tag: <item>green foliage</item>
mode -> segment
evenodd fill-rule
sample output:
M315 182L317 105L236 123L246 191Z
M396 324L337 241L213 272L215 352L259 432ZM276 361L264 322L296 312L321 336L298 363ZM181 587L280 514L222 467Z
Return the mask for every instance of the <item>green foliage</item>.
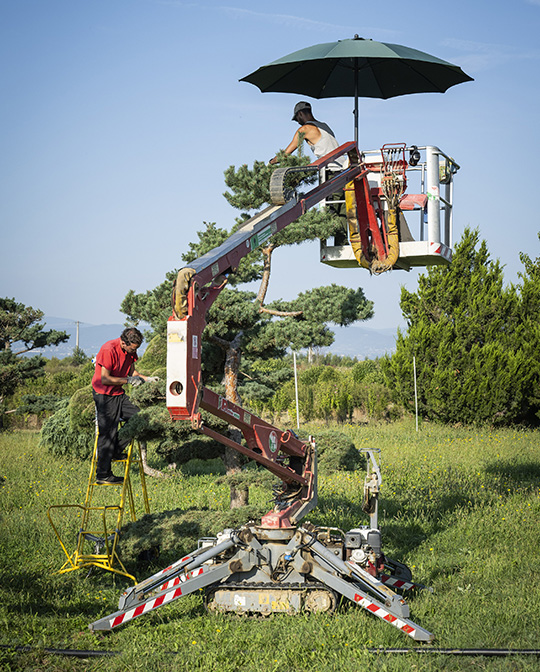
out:
M269 316L260 314L258 306L255 301L256 293L234 289L229 289L225 288L213 304L208 312L207 325L203 336L209 340L216 338L229 342L234 339L238 332L242 332L242 351L247 356L260 357L267 353L268 357L277 356L283 353L272 347L273 343L263 328L270 320Z
M248 521L260 518L265 512L264 506L248 506L225 511L197 510L187 510L177 509L144 515L138 520L123 526L119 548L122 560L135 570L140 569L140 564L152 559L152 551L159 551L159 564L166 565L191 552L197 548L199 538L214 536L225 529L238 527Z
M69 401L69 412L70 428L75 431L79 431L89 433L95 432L95 421L96 413L91 384L77 390L72 396Z
M302 311L301 317L286 317L276 322L272 323L271 327L275 334L276 341L291 346L294 351L309 347L322 347L332 345L335 336L328 325L332 323L347 326L357 321L370 319L373 315L373 303L367 300L361 288L355 290L333 284L324 287L317 287L299 294L297 298L291 301L275 301L267 306L271 309L285 312Z
M353 471L365 468L365 458L356 447L354 442L348 434L332 429L317 428L315 432L317 455L318 471L320 475L332 474L336 472L345 471ZM307 441L310 436L303 430L299 435L302 440Z
M243 212L233 231L244 222L250 210L256 210L271 202L269 189L270 179L275 167L265 162L255 161L252 168L244 165L237 169L231 165L225 172L225 181L230 190L223 194L232 206ZM271 255L273 250L286 245L297 245L309 240L326 239L343 229L343 220L329 210L311 209L271 238L266 245L266 250ZM287 188L295 190L302 185L313 185L317 178L317 173L312 171L298 171L287 176ZM280 167L309 165L310 160L304 156L287 155L283 152L278 152ZM261 252L255 251L251 256Z
M316 384L320 381L338 381L340 377L339 371L333 367L322 365L318 366L314 366L306 369L300 373L299 378L300 382L310 385Z
M334 235L343 228L343 223L340 218L327 211L314 208L309 210L297 220L289 225L273 238L272 242L275 247L279 247L287 245L299 245L306 241L329 238Z
M71 417L69 405L69 401L66 400L59 403L59 408L51 417L47 419L43 425L41 432L40 446L43 447L54 456L62 456L75 457L81 459L87 459L91 456L95 439L95 428L89 429L74 428L71 424Z
M522 283L520 289L521 308L520 313L520 323L517 338L527 362L527 367L520 371L521 378L524 386L527 391L527 400L531 413L534 411L536 416L531 423L536 425L540 420L540 368L538 354L540 347L540 256L533 260L523 252L520 256L524 269L520 276ZM538 236L540 241L540 232Z
M43 368L43 375L33 379L26 379L18 388L11 400L11 404L17 408L17 415L35 414L40 418L44 418L56 411L59 403L64 400L68 399L80 389L89 386L94 370L94 365L89 361L81 365L74 364L72 357L61 359L55 358L47 360Z
M158 333L150 340L142 357L137 362L137 370L146 375L157 376L163 379L166 368L166 358L167 342L164 334Z
M75 347L71 356L70 357L70 363L76 366L81 366L89 362L90 360L83 350L79 347Z
M87 385L78 389L71 397L58 403L56 412L44 422L41 432L41 445L54 455L66 455L80 459L87 459L91 456L95 439L95 406L93 398L91 385Z
M402 290L401 306L408 325L407 334L398 333L396 353L384 361L384 372L388 383L395 391L398 399L410 410L414 410L413 356L416 360L419 411L423 417L444 422L487 422L497 425L538 421L536 414L539 407L531 386L538 378L537 358L531 348L530 335L523 327L523 315L518 292L514 286L504 287L502 268L499 262L490 259L485 240L478 245L478 232L467 229L455 249L452 264L448 267L431 267L426 275L420 275L417 293Z
M351 375L354 382L367 384L370 383L384 383L384 378L379 361L367 359L356 363L352 366Z
M80 367L67 366L59 368L55 370L49 370L49 363L45 365L44 375L35 381L31 381L24 386L24 389L37 394L55 394L62 397L69 396L81 387L88 385L91 381L94 371L94 366L91 362L87 362L86 364Z
M135 439L151 444L156 453L168 463L178 466L184 465L194 458L213 460L217 457L222 457L224 449L222 445L194 431L189 423L172 421L162 399L160 404L153 402L144 407L141 402L145 387L149 389L151 384L147 384L138 388L139 396L133 395L133 401L142 407L140 412L129 420L121 429L119 434L122 439ZM217 431L226 432L228 427L226 423L204 412L203 419L206 425Z
M63 399L54 394L37 395L35 394L25 394L27 395L22 395L21 402L17 409L17 414L28 414L26 413L41 415L46 412L55 411L61 403Z
M262 205L271 203L269 187L271 177L276 167L263 161L255 161L250 169L245 163L237 169L233 166L228 167L224 174L226 184L231 191L227 191L223 194L227 201L235 208L242 211L258 210ZM313 183L317 176L316 172L311 171L291 173L287 186L293 190L302 183L308 184ZM283 152L278 152L278 158L280 167L309 165L310 161L306 156L287 155Z
M43 376L46 360L40 355L29 357L22 356L38 348L59 344L69 339L68 333L52 330L46 330L41 322L44 314L40 311L8 298L0 298L0 431L4 426L4 413L8 410L6 399L14 395L19 387L26 382L34 380Z
M318 287L299 294L297 298L292 304L292 309L302 309L304 319L314 322L325 323L329 322L343 326L347 326L356 322L370 319L373 315L373 302L366 300L362 288L352 289L333 284L323 287Z
M234 672L238 670L335 670L355 672L362 668L395 672L478 669L488 672L536 670L536 656L476 657L470 663L463 657L443 656L417 646L402 633L346 600L334 614L279 615L258 619L206 613L200 593L181 598L115 630L109 637L90 633L88 624L117 610L120 595L132 582L98 569L57 574L66 557L46 519L50 504L81 503L90 465L53 456L38 447L36 433L16 432L0 436L0 476L2 560L0 567L0 619L3 629L3 644L34 648L33 653L0 651L1 670L80 670L81 660L54 656L43 647L97 651L105 655L87 659L83 666L90 671L148 669L171 672L203 669L209 672ZM537 579L540 512L538 493L540 454L538 432L422 425L417 433L412 422L343 429L359 447L380 447L383 477L379 512L386 557L405 562L412 570L414 580L435 590L406 593L412 620L434 633L440 649L536 649L540 620L540 592ZM196 548L198 537L259 518L259 511L268 510L268 492L253 487L254 509L227 512L227 486L217 486L211 476L192 475L153 480L149 486L153 514L178 510L163 533L162 552L150 569L135 561L155 530L153 521L132 536L127 524L120 540L120 555L140 581ZM320 475L318 507L308 516L311 523L348 530L369 523L362 510L364 469ZM80 522L74 508L55 518L70 554L76 546ZM411 648L408 654L391 656L369 652L369 648ZM140 491L136 474L132 475L136 498Z
M239 392L244 404L259 414L266 409L277 389L292 378L294 374L291 362L281 357L268 359L245 360L240 371L240 377Z
M45 330L41 321L44 315L42 311L24 305L8 298L0 298L0 342L2 350L13 350L13 346L16 346L15 355L26 353L39 348L59 344L68 340L69 334L55 330Z
M19 357L9 349L0 351L0 401L14 394L18 386L25 381L31 380L42 376L46 360L42 356L24 357Z
M300 370L298 377L298 399L300 416L306 422L317 420L345 422L352 419L356 412L365 419L382 420L392 419L400 416L400 410L393 402L391 390L381 383L382 374L379 360L367 360L363 362L358 362L351 368L338 368L325 365L313 366ZM288 411L291 421L296 417L295 392L294 381L290 381L277 390L269 402L265 405L265 409L278 415Z
M341 380L324 379L322 376L314 390L314 407L318 416L323 418L327 422L333 418L334 412L338 420L342 422L351 417L354 407L352 389L350 385L350 380L348 377Z

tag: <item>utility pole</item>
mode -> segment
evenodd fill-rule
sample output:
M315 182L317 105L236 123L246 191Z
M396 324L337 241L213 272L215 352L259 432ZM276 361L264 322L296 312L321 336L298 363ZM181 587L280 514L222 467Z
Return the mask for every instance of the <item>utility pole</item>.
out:
M78 351L79 347L79 321L77 321L76 324L76 348Z

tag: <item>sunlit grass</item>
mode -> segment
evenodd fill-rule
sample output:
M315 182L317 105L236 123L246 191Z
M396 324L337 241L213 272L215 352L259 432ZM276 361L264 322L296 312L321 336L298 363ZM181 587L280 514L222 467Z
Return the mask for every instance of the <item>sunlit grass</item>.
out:
M413 641L357 608L345 606L332 615L286 616L256 619L206 614L200 595L189 596L117 630L107 637L91 635L87 624L116 609L120 593L130 583L107 572L54 574L66 560L45 515L50 504L83 503L90 464L52 457L39 449L36 433L0 434L0 621L1 643L59 648L97 649L123 651L121 656L83 663L86 669L241 670L357 670L365 666L388 670L411 670L411 659L395 657L374 658L365 647L413 647ZM411 422L389 425L340 427L361 448L380 448L383 482L380 503L380 518L385 553L411 566L415 580L434 588L409 597L412 619L436 634L436 646L463 648L538 648L540 627L540 540L540 449L537 432L421 426L419 433ZM190 509L227 510L228 485L218 482L215 474L195 469L163 480L147 479L151 510ZM320 477L319 506L309 517L314 523L348 529L369 522L362 510L364 471L336 473ZM537 658L469 661L437 656L421 656L414 659L415 669L435 670L444 669L537 670ZM14 656L0 650L0 669L79 669L81 663L37 653ZM76 544L77 519L61 512L58 526ZM251 486L251 502L264 505L271 499L265 487ZM132 476L137 507L141 496L137 475ZM103 498L110 489L102 488L97 496ZM317 435L317 426L308 430Z

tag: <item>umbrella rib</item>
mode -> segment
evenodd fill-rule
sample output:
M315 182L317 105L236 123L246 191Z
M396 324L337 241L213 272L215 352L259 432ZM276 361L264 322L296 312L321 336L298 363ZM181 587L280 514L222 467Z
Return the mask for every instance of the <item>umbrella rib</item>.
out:
M280 75L263 89L260 91L266 92L270 92L285 78L297 71L301 67L301 63L296 64L281 75ZM272 89L267 88L272 86Z
M414 61L403 59L400 62L401 65L405 66L417 76L427 83L431 88L431 92L444 92L448 89L450 85L442 87L442 86L436 83L432 77L429 77L416 66ZM427 90L422 91L417 92L430 92Z

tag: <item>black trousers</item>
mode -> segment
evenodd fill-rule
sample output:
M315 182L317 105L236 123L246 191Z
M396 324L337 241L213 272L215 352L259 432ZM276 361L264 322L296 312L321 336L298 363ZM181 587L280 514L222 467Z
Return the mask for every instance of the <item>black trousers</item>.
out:
M118 425L120 421L127 421L141 410L132 403L126 394L116 395L108 395L98 394L93 390L93 395L96 406L96 411L98 427L96 478L106 478L112 474L111 463L114 456L121 454L129 442L125 440L121 442L118 437Z

